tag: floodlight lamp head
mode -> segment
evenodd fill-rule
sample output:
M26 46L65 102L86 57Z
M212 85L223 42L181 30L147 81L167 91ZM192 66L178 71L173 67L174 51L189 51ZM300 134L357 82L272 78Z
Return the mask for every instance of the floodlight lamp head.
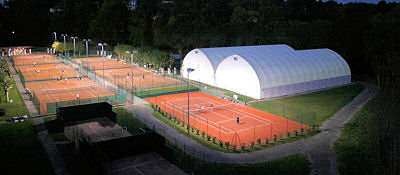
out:
M87 39L88 42L91 42L91 39Z
M98 46L103 46L103 44L102 43L98 43Z
M107 43L103 43L104 47L105 46L109 45Z
M130 54L131 52L130 51L126 51L126 53Z
M196 69L191 68L187 68L187 72L190 73L194 71Z
M132 52L135 54L139 53L135 50Z
M53 32L53 34L56 34L56 32Z

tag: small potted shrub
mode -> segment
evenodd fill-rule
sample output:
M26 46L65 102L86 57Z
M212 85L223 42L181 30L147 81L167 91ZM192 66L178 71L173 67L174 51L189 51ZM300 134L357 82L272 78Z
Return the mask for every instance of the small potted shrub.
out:
M233 144L232 149L235 153L236 152L236 148L237 149L235 144L234 146Z
M205 132L203 130L202 132L202 136L204 139L205 135Z
M253 140L251 143L251 148L255 148L254 147L255 144Z
M298 131L296 130L294 130L294 134L297 138L298 134Z
M245 143L242 143L241 148L242 151L244 151L246 147L245 148Z
M265 144L269 144L269 139L267 138L266 137Z
M277 135L275 133L273 137L274 142L278 141L277 140Z
M291 134L290 132L287 132L287 136L288 138L292 135Z
M225 146L228 150L229 149L230 143L231 142L225 142Z
M216 143L216 137L212 137L212 141L215 145Z
M257 141L257 142L260 146L261 142L261 138L258 138Z
M223 147L224 144L222 140L219 140L219 146L222 147Z
M207 139L209 141L211 141L211 138L208 134Z
M194 127L191 127L191 131L193 134L194 130Z
M196 135L200 135L199 132L200 132L199 129L196 129Z

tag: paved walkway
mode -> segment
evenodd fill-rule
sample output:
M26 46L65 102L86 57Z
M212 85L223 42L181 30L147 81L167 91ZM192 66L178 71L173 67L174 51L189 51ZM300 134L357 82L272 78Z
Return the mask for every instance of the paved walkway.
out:
M59 175L66 175L70 174L68 170L64 161L58 152L56 145L52 139L49 135L47 130L44 124L44 121L42 117L40 118L36 118L32 119L33 123L35 127L40 140L48 156L53 168L54 168L56 174ZM29 101L30 98L29 95L25 94L25 89L24 89L18 76L10 61L7 57L3 57L7 62L9 68L12 75L27 107L32 117L36 117L39 116L39 115L32 101Z
M127 110L149 125L154 127L158 133L173 143L175 142L182 150L186 150L187 153L200 159L211 162L226 163L237 163L241 164L246 163L256 163L269 161L295 154L303 154L307 155L312 165L311 168L311 174L338 174L337 168L336 155L332 146L340 135L341 130L346 122L365 104L375 95L377 91L374 88L368 87L348 104L340 110L332 117L323 123L323 124L320 128L321 132L317 135L290 143L275 146L268 149L247 153L225 153L214 150L204 146L184 135L152 116L152 110L150 107L143 105L136 105L126 106Z

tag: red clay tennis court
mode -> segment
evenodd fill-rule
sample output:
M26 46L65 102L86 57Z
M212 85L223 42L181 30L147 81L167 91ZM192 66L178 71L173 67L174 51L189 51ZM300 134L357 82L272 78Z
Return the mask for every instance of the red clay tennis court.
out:
M60 61L53 56L51 55L39 54L41 55L29 55L17 56L13 56L12 59L15 65L30 65L37 64L35 65L42 64L47 64L60 63Z
M131 65L126 63L122 61L117 61L116 59L112 59L105 57L104 60L104 65L103 62L103 58L101 57L91 57L87 58L73 59L74 62L78 64L82 64L82 66L89 69L90 70L109 69L111 69L126 68L131 67Z
M273 139L274 134L278 137L283 136L288 132L300 131L300 128L308 129L308 126L303 124L280 117L272 114L235 103L210 95L206 93L197 91L197 92L190 92L190 106L189 110L190 114L190 126L205 132L208 135L224 142L230 142L230 144L239 147L243 144L248 147L252 142L256 143L259 138L264 142L266 138ZM163 110L187 124L187 115L188 111L187 104L188 102L187 93L181 93L175 94L146 98L146 100L154 104L156 104ZM236 122L236 117L239 117L239 123Z
M58 64L50 64L32 65L16 66L17 69L21 72L24 77L26 81L39 80L44 80L57 79L57 77L60 77L61 79L65 77L76 77L81 74L80 73L65 65L61 63L56 63Z
M26 82L26 87L32 91L35 95L40 105L36 108L39 108L40 114L45 114L55 112L53 108L52 111L48 111L48 103L60 102L69 101L75 101L79 104L80 100L90 99L94 99L94 101L98 98L111 96L115 96L116 94L107 88L103 87L87 78L83 78L81 79L71 79L58 81L54 80L52 81L30 82Z
M149 71L134 65L133 72L133 83L136 90L153 89L153 88L170 87L175 86L184 85L184 83L178 80ZM104 70L104 74L105 79L112 83L121 87L128 90L132 90L132 68L123 68L119 69L114 69ZM98 75L102 76L103 70L97 70L94 72Z

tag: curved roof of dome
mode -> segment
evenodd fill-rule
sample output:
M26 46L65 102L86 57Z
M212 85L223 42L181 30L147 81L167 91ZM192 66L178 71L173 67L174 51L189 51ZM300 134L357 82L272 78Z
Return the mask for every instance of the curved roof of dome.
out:
M206 55L212 66L214 71L215 72L219 64L226 58L232 55L251 55L253 54L266 52L284 55L288 53L294 52L295 50L289 46L284 44L279 44L275 45L269 45L247 46L242 46L228 47L206 48L200 48L198 49Z
M347 64L341 56L335 52L329 49L319 49L295 51L277 51L274 49L262 49L255 52L243 52L236 54L244 59L250 64L256 73L259 79L261 89L275 87L304 82L342 76L350 75L350 70Z

